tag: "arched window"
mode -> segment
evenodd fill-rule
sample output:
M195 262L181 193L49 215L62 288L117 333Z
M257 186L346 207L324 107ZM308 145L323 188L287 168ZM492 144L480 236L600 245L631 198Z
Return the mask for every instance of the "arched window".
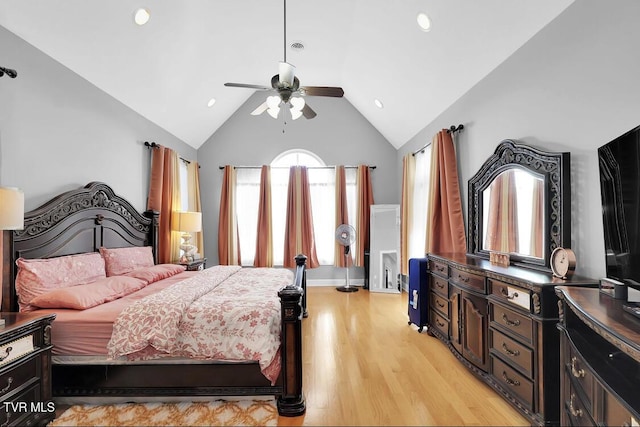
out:
M334 258L335 206L335 167L326 166L322 159L311 151L300 149L292 149L284 152L275 157L271 164L272 198L272 221L274 265L283 265L289 167L299 165L308 167L316 252L321 265L333 265ZM256 168L239 168L237 172L237 202L238 224L243 265L252 265L255 252L256 231L260 177L260 170ZM356 170L347 168L346 174L349 217L355 219L355 192Z

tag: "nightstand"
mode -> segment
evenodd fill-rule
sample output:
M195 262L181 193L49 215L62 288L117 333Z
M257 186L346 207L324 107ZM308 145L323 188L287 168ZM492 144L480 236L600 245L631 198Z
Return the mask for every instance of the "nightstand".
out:
M206 268L206 258L201 258L203 259L197 259L193 261L189 262L179 262L180 265L182 265L186 266L186 270L189 271L198 271L202 270Z
M0 424L9 426L18 425L22 426L45 425L55 418L55 405L52 400L51 381L51 324L56 314L40 315L33 313L0 313L0 317L5 321L4 326L0 326Z

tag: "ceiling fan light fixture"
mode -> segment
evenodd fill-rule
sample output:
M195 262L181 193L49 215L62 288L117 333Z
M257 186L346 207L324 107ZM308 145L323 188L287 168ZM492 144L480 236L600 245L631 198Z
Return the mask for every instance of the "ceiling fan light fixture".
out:
M267 112L272 118L277 119L280 109L279 107L274 107L276 108L269 108L268 107Z
M304 108L305 104L305 100L303 98L299 97L292 97L290 100L291 105L291 109L294 110L300 111Z
M431 29L431 20L427 14L423 12L419 12L417 16L417 22L419 27L425 32L429 32Z
M292 87L293 85L295 74L295 66L286 62L279 62L279 82L286 87Z
M148 9L142 8L140 8L135 11L134 17L134 21L137 25L141 26L146 24L149 21L150 17L150 13Z
M276 95L272 95L274 96L269 96L266 101L269 109L278 109L279 111L279 105L281 101L280 97Z
M291 111L290 109L292 120L295 120L301 117L302 115L303 114L301 109L299 110L294 109L292 105Z

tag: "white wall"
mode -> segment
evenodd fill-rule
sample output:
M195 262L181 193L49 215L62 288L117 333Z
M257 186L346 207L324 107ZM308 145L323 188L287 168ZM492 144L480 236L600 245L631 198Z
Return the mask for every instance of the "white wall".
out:
M629 0L610 2L595 0L581 0L576 2L457 102L398 151L399 172L403 155L424 145L438 130L451 124L462 123L466 126L457 141L463 197L466 210L467 196L467 182L503 139L512 138L550 151L567 151L571 153L572 223L572 247L577 255L577 274L597 278L605 276L604 242L601 209L597 148L640 124L640 2Z
M0 26L0 65L17 70L19 76L13 80L5 76L0 79L0 185L20 187L25 193L26 210L35 208L61 192L81 187L92 181L102 181L110 185L116 193L127 199L140 211L145 211L149 177L149 153L143 141L153 141L175 149L186 158L196 159L196 150L152 123L4 28Z

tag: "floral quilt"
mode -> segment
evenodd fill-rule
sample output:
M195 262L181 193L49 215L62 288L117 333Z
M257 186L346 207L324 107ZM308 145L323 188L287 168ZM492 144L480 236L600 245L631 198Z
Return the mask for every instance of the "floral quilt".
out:
M274 384L280 372L280 359L279 355L281 324L279 289L293 282L293 272L287 269L271 268L243 268L236 266L215 266L204 270L200 273L136 302L123 310L114 324L112 336L107 348L110 359L125 356L131 360L144 360L166 356L237 361L258 361L263 374Z

